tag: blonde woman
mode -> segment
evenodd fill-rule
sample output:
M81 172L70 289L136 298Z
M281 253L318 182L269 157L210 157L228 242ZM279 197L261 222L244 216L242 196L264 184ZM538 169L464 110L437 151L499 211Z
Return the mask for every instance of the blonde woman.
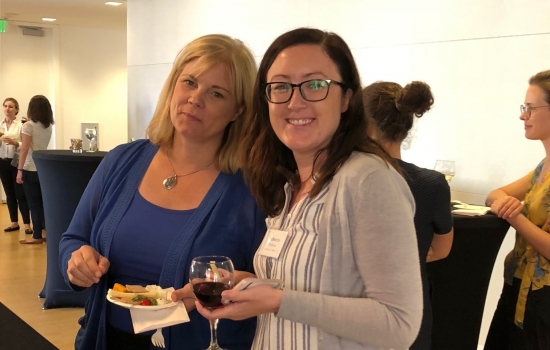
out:
M10 226L6 227L3 231L7 232L18 231L20 228L18 221L18 207L21 214L25 228L25 233L32 234L30 226L30 214L28 205L22 185L16 182L17 170L17 164L12 166L12 162L17 155L21 140L21 136L22 122L16 119L19 109L19 102L15 99L10 97L5 99L3 106L5 118L0 124L0 135L1 139L0 146L0 177L6 196L6 200L11 222Z
M550 167L550 70L540 72L530 78L524 102L521 108L520 120L524 123L526 139L541 141L546 151L546 156L532 172L514 182L490 192L486 200L486 205L491 206L491 211L500 217L507 220L516 231L516 241L513 249L506 258L503 290L492 321L485 346L486 350L514 350L518 349L545 350L550 348L550 191L550 178L548 174Z
M238 151L243 120L250 111L256 67L253 55L242 42L223 35L206 35L188 44L178 55L160 96L155 113L147 130L149 138L117 147L105 157L88 185L67 232L63 234L60 245L61 267L67 281L74 289L93 288L76 342L76 349L150 349L152 332L135 335L128 310L106 302L106 292L114 283L147 285L154 284L177 289L178 296L184 300L191 322L162 329L167 349L205 349L210 341L209 322L194 310L193 294L187 280L191 258L203 255L223 255L231 258L237 271L236 280L250 275L253 271L253 256L265 233L265 217L257 207L245 184L239 169ZM254 319L241 322L229 322L221 327L217 337L220 344L231 349L250 349L256 324Z

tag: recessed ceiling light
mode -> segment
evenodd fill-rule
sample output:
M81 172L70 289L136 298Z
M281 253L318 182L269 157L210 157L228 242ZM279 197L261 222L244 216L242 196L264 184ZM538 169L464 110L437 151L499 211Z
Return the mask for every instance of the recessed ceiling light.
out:
M43 21L47 21L52 22L57 20L54 18L42 18Z
M106 5L117 6L122 5L122 3L120 2L114 2L108 1L110 2L105 2Z

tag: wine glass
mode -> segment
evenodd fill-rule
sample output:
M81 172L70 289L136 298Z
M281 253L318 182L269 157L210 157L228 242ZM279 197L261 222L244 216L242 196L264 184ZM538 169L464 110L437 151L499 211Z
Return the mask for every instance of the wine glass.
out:
M234 279L234 269L233 264L230 258L222 256L201 256L193 259L191 263L189 277L194 293L199 302L205 307L210 309L214 309L223 306L221 294L224 290L228 290L233 287ZM211 339L210 346L205 350L224 350L217 344L217 328L218 320L210 321Z
M96 150L94 146L93 148L93 140L96 138L97 132L95 128L86 128L84 132L86 137L89 141L89 150L86 152L95 152Z
M445 175L445 179L446 179L449 184L453 178L455 174L455 163L454 161L446 160L437 160L433 169Z

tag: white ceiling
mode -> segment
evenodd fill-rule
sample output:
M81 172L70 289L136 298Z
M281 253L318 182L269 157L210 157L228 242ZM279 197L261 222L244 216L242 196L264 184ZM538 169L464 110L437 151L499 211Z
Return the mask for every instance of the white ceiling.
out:
M113 0L124 3L118 7L105 5L106 0L0 0L0 17L9 21L16 21L31 22L39 24L44 23L51 23L61 25L114 29L126 29L126 0ZM58 19L54 22L43 22L42 17L49 17Z

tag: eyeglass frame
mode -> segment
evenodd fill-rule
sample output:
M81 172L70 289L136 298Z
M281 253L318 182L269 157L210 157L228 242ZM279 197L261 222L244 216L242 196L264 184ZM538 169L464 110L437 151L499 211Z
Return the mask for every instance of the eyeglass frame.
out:
M528 120L531 116L531 112L534 108L535 109L546 107L550 107L550 105L538 106L532 106L520 105L520 112L522 116L525 113L527 113L527 118Z
M319 102L324 100L327 98L330 91L330 86L334 83L341 87L343 90L347 89L347 84L331 79L310 79L297 84L286 82L274 82L264 83L264 90L265 96L268 102L275 104L281 104L289 102L292 98L296 87L300 92L300 94L305 101L312 102ZM306 98L301 88L303 84L307 83L313 81L325 81L328 85L327 92L324 98L317 100L310 100ZM292 89L288 100L281 102L274 102L270 100L269 95L267 89L274 84L285 84L289 85Z

